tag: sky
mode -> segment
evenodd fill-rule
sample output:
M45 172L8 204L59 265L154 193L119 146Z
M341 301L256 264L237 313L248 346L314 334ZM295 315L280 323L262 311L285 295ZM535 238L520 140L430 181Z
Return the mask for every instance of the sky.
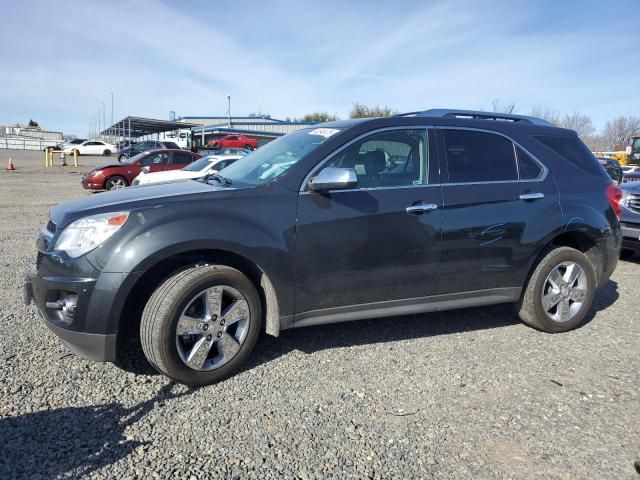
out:
M527 114L536 106L564 113L580 112L589 115L599 129L611 118L622 115L640 115L640 4L637 0L583 1L376 1L193 1L131 0L45 2L0 0L0 124L25 123L34 118L43 128L84 136L104 103L107 125L111 119L111 91L114 95L114 121L128 115L167 119L171 110L179 116L220 116L226 113L227 94L231 94L231 114L237 116L266 112L275 118L296 117L320 110L346 118L354 102L389 106L401 112L432 108L491 109L493 101L516 104L516 113Z

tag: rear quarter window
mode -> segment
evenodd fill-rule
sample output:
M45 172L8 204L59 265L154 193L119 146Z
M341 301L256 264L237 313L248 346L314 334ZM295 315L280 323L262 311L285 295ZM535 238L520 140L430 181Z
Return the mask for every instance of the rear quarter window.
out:
M554 152L567 160L576 166L591 174L604 177L608 176L603 168L591 152L577 136L563 135L538 135L532 137Z

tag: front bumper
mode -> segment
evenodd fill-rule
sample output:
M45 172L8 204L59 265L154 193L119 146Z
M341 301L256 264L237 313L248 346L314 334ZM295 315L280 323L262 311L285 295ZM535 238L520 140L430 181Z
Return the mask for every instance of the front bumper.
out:
M93 190L102 190L103 186L102 179L97 178L95 179L87 177L83 177L81 181L83 188Z
M97 280L93 278L76 278L53 276L41 276L35 264L25 276L24 289L24 300L26 304L34 303L37 315L50 330L54 332L73 353L86 359L98 361L115 361L117 353L117 332L99 331L105 329L107 324L105 316L93 316L89 314L92 295L94 291ZM72 302L67 303L63 309L62 298L72 298Z
M622 233L623 237L622 244L623 248L625 248L640 251L640 224L636 224L622 221L621 224Z

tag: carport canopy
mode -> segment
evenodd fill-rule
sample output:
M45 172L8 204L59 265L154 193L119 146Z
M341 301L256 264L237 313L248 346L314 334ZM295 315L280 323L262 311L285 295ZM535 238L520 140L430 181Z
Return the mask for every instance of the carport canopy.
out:
M101 135L122 136L120 137L137 138L142 136L183 129L188 129L198 125L197 124L165 120L128 116L117 122L101 132Z

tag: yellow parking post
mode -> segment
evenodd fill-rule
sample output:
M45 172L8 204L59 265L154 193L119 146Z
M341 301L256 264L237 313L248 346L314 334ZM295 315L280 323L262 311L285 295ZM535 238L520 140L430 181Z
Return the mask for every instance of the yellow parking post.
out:
M44 151L45 154L44 159L44 167L46 168L48 165L48 153L49 149L47 147Z
M77 156L77 151L75 148L73 151L74 165L74 167L78 167Z

